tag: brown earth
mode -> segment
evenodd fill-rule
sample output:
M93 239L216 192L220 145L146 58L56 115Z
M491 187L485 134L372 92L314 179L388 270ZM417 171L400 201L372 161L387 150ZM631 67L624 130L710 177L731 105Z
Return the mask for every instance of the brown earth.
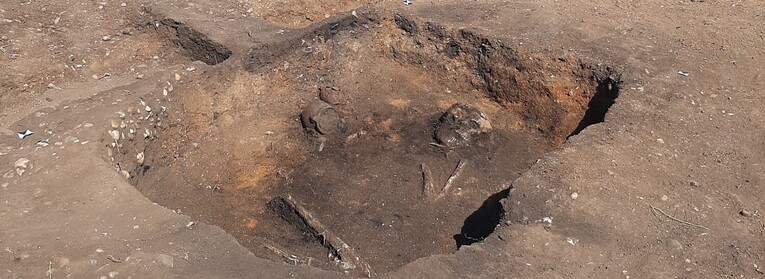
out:
M274 277L334 277L338 275L408 277L679 277L683 278L762 277L765 225L762 220L762 103L764 30L758 27L765 9L753 1L614 2L610 1L446 1L405 6L397 1L278 1L123 3L61 3L50 1L0 3L1 123L4 128L0 151L2 183L0 278L63 277L163 278ZM306 130L299 114L322 96L343 121L334 134L323 128L338 126L339 118L318 118L319 132ZM488 122L454 122L443 113L458 102L476 109ZM472 125L475 136L456 146L447 142L452 130L469 129L458 125ZM309 214L313 224L277 202L287 197ZM34 130L34 135L20 140L15 131Z

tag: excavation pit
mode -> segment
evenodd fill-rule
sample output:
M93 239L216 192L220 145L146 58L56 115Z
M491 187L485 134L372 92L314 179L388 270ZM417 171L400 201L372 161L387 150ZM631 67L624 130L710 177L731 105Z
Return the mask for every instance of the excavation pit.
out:
M189 78L196 81L177 86L161 125L148 144L123 149L116 161L131 161L133 149L144 153L141 163L123 167L129 171L132 183L149 199L192 218L222 227L259 257L360 275L383 274L427 255L449 253L488 237L501 220L504 211L499 201L511 193L512 182L546 153L560 147L567 138L602 120L619 92L619 76L609 68L590 66L571 56L555 56L509 45L466 29L456 30L401 15L388 16L361 12L359 17L340 18L295 33L296 40L254 47L243 68L215 67ZM331 106L344 128L322 133L320 119L301 118L301 113L317 101ZM206 44L216 49L197 59L219 62L229 57L209 55L225 48L214 43ZM447 136L464 135L463 142L451 144ZM457 114L466 115L467 122L454 120ZM307 132L310 123L317 132Z

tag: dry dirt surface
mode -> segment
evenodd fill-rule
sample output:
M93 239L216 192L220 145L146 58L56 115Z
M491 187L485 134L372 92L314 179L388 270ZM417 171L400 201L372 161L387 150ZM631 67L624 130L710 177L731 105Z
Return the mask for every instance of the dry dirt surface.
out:
M519 1L307 1L26 1L0 2L0 204L0 278L328 278L349 277L444 278L765 278L765 201L764 71L765 7L756 1L696 0L660 1L573 0Z

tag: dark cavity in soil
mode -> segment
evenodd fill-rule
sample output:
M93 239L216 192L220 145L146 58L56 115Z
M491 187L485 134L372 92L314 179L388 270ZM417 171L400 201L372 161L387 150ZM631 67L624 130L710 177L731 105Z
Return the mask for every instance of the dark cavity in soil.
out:
M201 61L209 65L216 65L226 60L231 56L232 52L227 48L221 44L213 41L204 34L190 28L184 24L171 19L157 20L151 23L158 33L178 47L180 53L196 61Z
M255 45L239 71L230 67L209 72L197 82L177 87L165 118L171 121L145 150L146 160L131 179L138 189L155 202L226 230L258 256L292 264L304 264L361 276L388 272L427 255L447 253L485 239L502 223L504 211L501 201L510 194L510 185L540 157L563 144L568 137L603 119L618 95L620 76L609 68L590 66L574 57L547 54L504 44L499 40L464 29L456 30L410 17L357 11L358 17L331 18L322 24L288 33L289 41ZM158 29L190 57L212 65L227 60L232 53L224 46L179 23L165 20ZM135 161L129 156L116 160Z

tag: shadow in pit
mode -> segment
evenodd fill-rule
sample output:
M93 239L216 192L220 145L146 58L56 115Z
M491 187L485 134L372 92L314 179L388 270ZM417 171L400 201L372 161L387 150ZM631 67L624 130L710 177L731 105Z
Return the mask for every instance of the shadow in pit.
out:
M608 77L603 80L598 81L596 91L594 95L588 104L588 107L583 117L574 131L566 137L569 138L580 133L584 129L591 125L603 122L605 121L605 115L614 103L619 94L619 79L615 79L611 77Z
M512 187L492 195L474 212L466 218L459 234L453 236L458 249L462 246L469 245L482 241L493 232L501 220L505 212L500 201L508 197Z

